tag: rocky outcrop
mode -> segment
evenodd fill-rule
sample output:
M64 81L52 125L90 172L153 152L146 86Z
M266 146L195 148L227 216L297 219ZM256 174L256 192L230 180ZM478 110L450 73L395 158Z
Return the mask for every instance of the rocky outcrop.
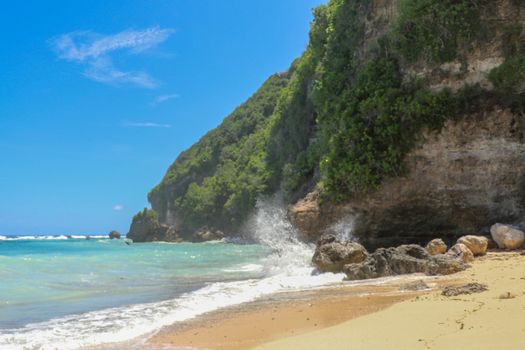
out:
M490 232L493 239L495 241L499 248L504 249L511 249L509 250L517 249L523 246L525 242L525 233L516 227L510 225L496 224L491 227Z
M466 269L467 265L459 259L453 256L440 254L441 255L432 256L422 247L415 245L403 245L396 248L380 248L366 258L362 263L346 264L343 269L349 280L357 280L382 277L404 274L419 273L424 273L430 275L443 275L455 273Z
M121 234L117 231L114 231L114 230L110 232L108 236L109 236L110 239L119 239L121 238Z
M361 245L357 243L348 241L344 242L338 241L334 235L325 235L319 240L313 257L312 262L321 272L341 272L345 264L358 263L364 261L368 254L365 248Z
M218 230L203 230L196 233L196 239L203 242L208 241L214 241L223 239L225 236L223 232Z
M401 243L423 243L433 236L439 236L451 241L471 232L487 232L494 222L520 223L525 216L525 116L506 109L496 109L467 116L457 121L449 121L438 134L428 133L422 134L416 146L405 158L406 174L385 181L376 191L342 204L332 204L327 201L321 202L317 196L309 196L289 208L289 216L303 236L311 240L326 231L336 220L348 217L355 217L354 234L368 248L395 245Z
M427 252L431 255L433 256L438 254L442 254L446 253L447 249L447 245L445 243L442 239L434 239L428 243L426 247Z
M146 211L145 211L136 215L133 219L127 238L132 239L134 243L143 242L152 242L159 241L174 242L181 241L181 238L173 227L169 225L159 223L157 216L149 213L152 211Z
M478 256L485 255L487 251L488 245L488 238L483 236L467 235L459 238L457 242L463 244L472 252L474 256Z

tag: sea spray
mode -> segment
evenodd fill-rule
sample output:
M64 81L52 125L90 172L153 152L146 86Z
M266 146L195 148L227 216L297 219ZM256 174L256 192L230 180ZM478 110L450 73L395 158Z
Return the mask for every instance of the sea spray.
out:
M254 215L247 225L247 230L255 241L272 249L273 253L266 258L264 262L265 272L269 275L273 275L281 273L289 274L304 274L306 269L312 271L311 260L314 250L314 246L303 242L299 240L297 232L288 219L286 211L286 207L280 195L275 195L271 197L259 199L256 205L256 210Z
M353 235L355 224L357 220L357 216L353 215L349 215L351 216L346 216L337 221L328 228L327 232L335 235L339 240L344 241L356 241L356 239Z

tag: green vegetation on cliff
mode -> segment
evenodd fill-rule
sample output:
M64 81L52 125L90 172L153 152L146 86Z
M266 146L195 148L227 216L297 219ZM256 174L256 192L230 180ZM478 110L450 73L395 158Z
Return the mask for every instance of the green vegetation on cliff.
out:
M277 98L288 82L289 74L278 74L269 78L255 94L223 121L219 127L209 132L198 142L180 155L168 170L161 183L150 192L149 199L155 210L159 212L161 222L166 220L164 216L168 208L177 214L179 227L182 231L195 230L205 225L230 230L244 220L254 206L257 196L266 190L269 177L266 161L266 149L268 135Z
M425 82L405 74L404 68L411 64L422 65L430 70L439 68L440 64L454 60L463 62L463 54L486 36L489 29L482 24L481 12L486 11L488 0L400 0L394 15L370 29L370 17L375 8L373 0L332 0L314 10L309 43L303 55L294 62L288 72L270 77L254 95L192 147L180 155L169 169L161 183L150 192L149 199L161 222L174 223L188 237L196 230L205 227L227 231L236 230L252 211L259 196L281 190L290 198L296 198L317 185L327 200L345 200L374 189L386 178L403 173L403 159L414 143L416 135L422 128L438 130L446 120L473 107L464 101L480 94L477 88L467 87L457 93L427 90ZM490 79L498 91L516 90L525 78L525 51L519 42L521 28L508 28L505 63L491 72ZM380 31L371 36L370 30Z

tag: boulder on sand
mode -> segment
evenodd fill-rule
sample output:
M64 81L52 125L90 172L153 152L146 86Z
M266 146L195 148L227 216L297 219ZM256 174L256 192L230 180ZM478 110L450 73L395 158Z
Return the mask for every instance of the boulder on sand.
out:
M430 255L444 254L447 250L447 246L442 239L437 238L432 240L427 244L426 249Z
M368 253L364 247L358 243L348 241L342 242L336 239L335 235L324 235L318 240L315 252L311 262L322 272L333 272L335 273L342 272L344 265L354 263L360 263L364 261L368 254Z
M417 245L403 245L396 248L379 248L373 253L367 256L363 262L344 265L344 271L348 280L357 280L382 277L404 274L417 273L424 273L429 275L446 274L452 274L463 270L467 267L462 260L455 256L439 254L432 257L424 248Z
M460 243L457 243L457 244L450 248L450 250L444 255L447 255L461 259L463 262L468 263L474 261L474 255L470 249L464 244Z
M517 228L513 226L496 223L490 228L491 235L494 240L499 248L512 250L519 249L525 242L525 233Z
M488 245L488 238L481 236L471 235L467 235L459 238L457 242L465 245L473 254L475 256L485 255L487 251Z

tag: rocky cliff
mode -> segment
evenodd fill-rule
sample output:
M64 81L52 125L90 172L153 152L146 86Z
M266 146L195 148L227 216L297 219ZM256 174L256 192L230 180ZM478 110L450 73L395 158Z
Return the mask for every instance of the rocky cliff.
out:
M479 2L481 27L491 35L471 42L471 46L459 48L459 58L437 65L422 61L417 64L405 64L403 71L406 80L415 75L424 80L427 87L434 91L448 90L458 95L470 88L477 91L467 95L466 108L458 108L439 130L420 129L415 144L403 159L403 172L398 176L387 178L374 190L339 203L324 200L316 190L289 207L289 216L306 240L315 240L321 232L336 232L341 228L336 223L346 224L360 241L369 246L389 246L405 243L426 243L432 236L442 237L451 241L464 234L475 233L488 234L490 226L495 222L508 222L520 225L525 224L525 114L523 106L523 89L525 82L525 65L516 66L517 81L512 89L501 89L494 76L509 61L507 49L521 51L525 48L525 3L518 1ZM395 11L376 11L377 15L390 18ZM377 2L379 8L387 8L396 2Z
M525 2L514 0L332 0L315 10L308 48L287 72L270 78L257 93L214 130L177 158L159 185L148 196L159 217L150 224L171 227L181 239L197 240L206 232L236 233L253 209L259 196L281 191L290 202L289 217L306 240L315 240L321 233L352 228L355 236L368 246L426 242L430 238L438 236L448 239L467 233L486 233L491 224L498 221L522 224L525 208L525 143ZM146 241L152 234L136 233Z

